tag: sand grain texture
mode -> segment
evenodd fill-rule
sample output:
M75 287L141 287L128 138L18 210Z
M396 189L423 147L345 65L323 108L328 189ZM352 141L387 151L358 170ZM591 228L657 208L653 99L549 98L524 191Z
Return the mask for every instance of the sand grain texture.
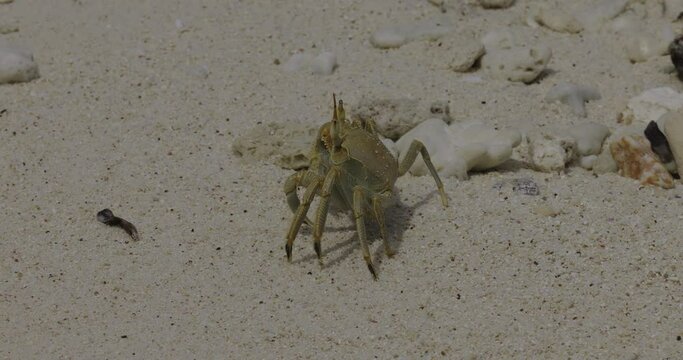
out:
M139 359L450 358L634 358L646 359L683 358L682 222L683 185L667 191L612 174L597 177L576 167L561 175L537 173L514 164L486 174L473 174L468 181L443 179L452 207L442 210L432 178L407 176L398 180L400 203L387 210L389 231L397 256L386 260L374 225L369 226L379 281L374 282L365 267L351 221L330 215L323 243L325 266L321 269L313 253L310 231L304 231L295 242L292 264L285 262L284 239L291 216L281 189L288 172L267 163L245 164L231 152L232 143L253 124L267 121L320 123L331 118L331 92L336 92L350 108L368 91L385 98L448 99L454 120L479 120L491 126L526 129L577 122L565 105L547 104L541 100L555 83L599 84L602 99L589 105L588 120L611 126L629 98L657 85L683 90L675 75L660 70L670 64L666 56L631 65L610 34L567 35L536 28L539 38L552 47L551 73L529 86L501 81L463 82L463 74L420 66L432 55L413 43L391 50L373 49L368 38L378 27L436 16L441 10L425 1L183 1L25 0L1 6L4 15L21 30L1 36L32 49L42 76L32 82L0 86L0 196L0 357L11 359ZM456 3L446 14L457 24L481 35L493 26L518 28L531 1L519 0L509 9L492 11ZM333 51L340 67L326 77L283 71L281 64L300 48L312 53ZM136 225L142 240L132 243L123 231L96 222L96 212L107 207ZM539 184L540 196L527 196L494 184L529 177ZM539 207L559 209L553 216L536 215Z

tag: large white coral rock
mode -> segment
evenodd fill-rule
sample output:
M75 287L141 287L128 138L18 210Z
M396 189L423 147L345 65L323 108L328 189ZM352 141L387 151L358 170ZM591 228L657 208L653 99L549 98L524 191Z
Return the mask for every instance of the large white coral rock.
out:
M683 95L671 88L667 87L660 87L647 90L635 97L631 98L628 102L627 108L620 114L620 121L626 124L637 123L642 123L643 127L651 121L657 121L663 115L670 111L676 111L683 108Z
M660 120L663 124L663 131L669 144L677 166L679 174L683 174L683 111L679 110L680 111L673 111L666 114Z
M541 45L535 46L521 46L508 49L497 49L487 50L486 54L482 57L481 64L482 69L490 76L494 78L516 82L530 83L536 79L546 67L552 55L552 51L549 47Z
M396 144L399 152L399 161L403 160L411 143L416 139L424 143L438 172L443 176L454 176L460 179L467 179L469 170L481 171L493 168L508 160L512 154L512 149L521 142L521 134L515 130L496 130L478 122L462 123L455 123L449 126L439 119L431 119L422 123L401 137ZM428 170L424 162L418 159L409 169L412 175L427 175Z

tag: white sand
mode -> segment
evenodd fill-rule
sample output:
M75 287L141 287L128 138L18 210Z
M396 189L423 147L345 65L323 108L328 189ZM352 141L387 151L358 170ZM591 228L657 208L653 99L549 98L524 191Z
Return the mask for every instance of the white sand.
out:
M598 177L576 167L563 174L542 174L513 165L463 181L443 179L452 206L443 211L431 178L406 176L398 181L401 204L388 210L389 232L398 255L387 261L374 224L370 228L379 281L373 281L363 261L353 227L347 217L331 217L323 241L325 267L318 266L308 229L298 236L291 265L284 259L284 238L291 216L280 188L289 172L265 163L244 164L230 151L233 140L257 122L297 120L320 124L330 118L333 90L352 107L366 93L450 100L452 116L507 127L538 127L575 122L567 105L544 103L543 98L552 85L566 81L598 87L603 99L587 105L588 119L612 126L629 97L654 86L670 86L682 92L683 85L671 72L667 56L632 65L612 37L592 34L571 35L535 30L553 50L550 74L531 86L497 81L461 82L462 74L432 68L422 42L387 51L373 48L367 39L379 26L437 15L440 11L426 1L163 1L20 0L0 7L1 16L19 27L19 32L1 36L33 49L42 78L28 83L0 86L0 150L0 228L0 357L9 359L294 358L516 358L683 359L683 254L681 245L683 186L666 191L611 174ZM520 27L530 1L521 0L508 10L488 10L462 5L464 15L452 10L447 15L480 33L492 28ZM315 53L333 50L341 66L329 77L286 72L274 60L284 62L298 48ZM123 231L96 222L95 213L105 207L136 224L143 241L132 243ZM534 197L513 193L509 185L495 191L494 183L529 176L539 183L542 195ZM548 206L562 210L556 218L536 214Z

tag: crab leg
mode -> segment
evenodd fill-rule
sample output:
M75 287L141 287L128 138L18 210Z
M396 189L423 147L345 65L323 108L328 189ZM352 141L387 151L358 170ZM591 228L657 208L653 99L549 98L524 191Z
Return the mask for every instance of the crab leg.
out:
M300 204L300 202L296 191L298 186L308 187L312 181L319 178L319 176L309 170L300 170L288 177L284 185L284 191L286 195L287 203L292 211L295 215ZM306 218L304 221L307 225L312 226L310 219Z
M299 230L301 225L306 217L306 214L314 197L318 191L321 183L320 179L314 179L309 185L303 197L303 202L297 209L296 213L289 230L285 247L288 260L291 261L292 247L295 238Z
M356 221L357 231L364 259L374 279L377 280L377 276L373 266L367 241L367 237L365 223L364 209L366 204L365 191L362 187L356 186L353 190L353 210L355 221Z
M329 206L330 196L334 185L339 175L339 169L336 167L332 167L325 177L321 190L320 201L316 214L314 226L314 249L320 262L322 263L321 246L321 239L324 229Z
M444 190L443 185L427 151L423 143L418 140L413 140L405 157L399 166L399 176L405 175L416 159L418 152L420 153L427 167L435 181L444 207L448 207L448 200Z
M372 199L373 211L380 228L380 234L383 240L386 256L390 258L396 253L391 249L386 233L385 222L384 209L383 211L382 199L383 199L381 195L375 195Z

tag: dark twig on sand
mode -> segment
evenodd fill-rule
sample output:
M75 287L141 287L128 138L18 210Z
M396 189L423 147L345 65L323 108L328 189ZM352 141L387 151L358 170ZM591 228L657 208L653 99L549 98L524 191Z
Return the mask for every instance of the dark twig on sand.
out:
M105 209L97 212L97 219L98 221L110 226L114 226L122 228L134 241L139 241L139 236L136 227L131 223L125 220L114 215L110 209Z

